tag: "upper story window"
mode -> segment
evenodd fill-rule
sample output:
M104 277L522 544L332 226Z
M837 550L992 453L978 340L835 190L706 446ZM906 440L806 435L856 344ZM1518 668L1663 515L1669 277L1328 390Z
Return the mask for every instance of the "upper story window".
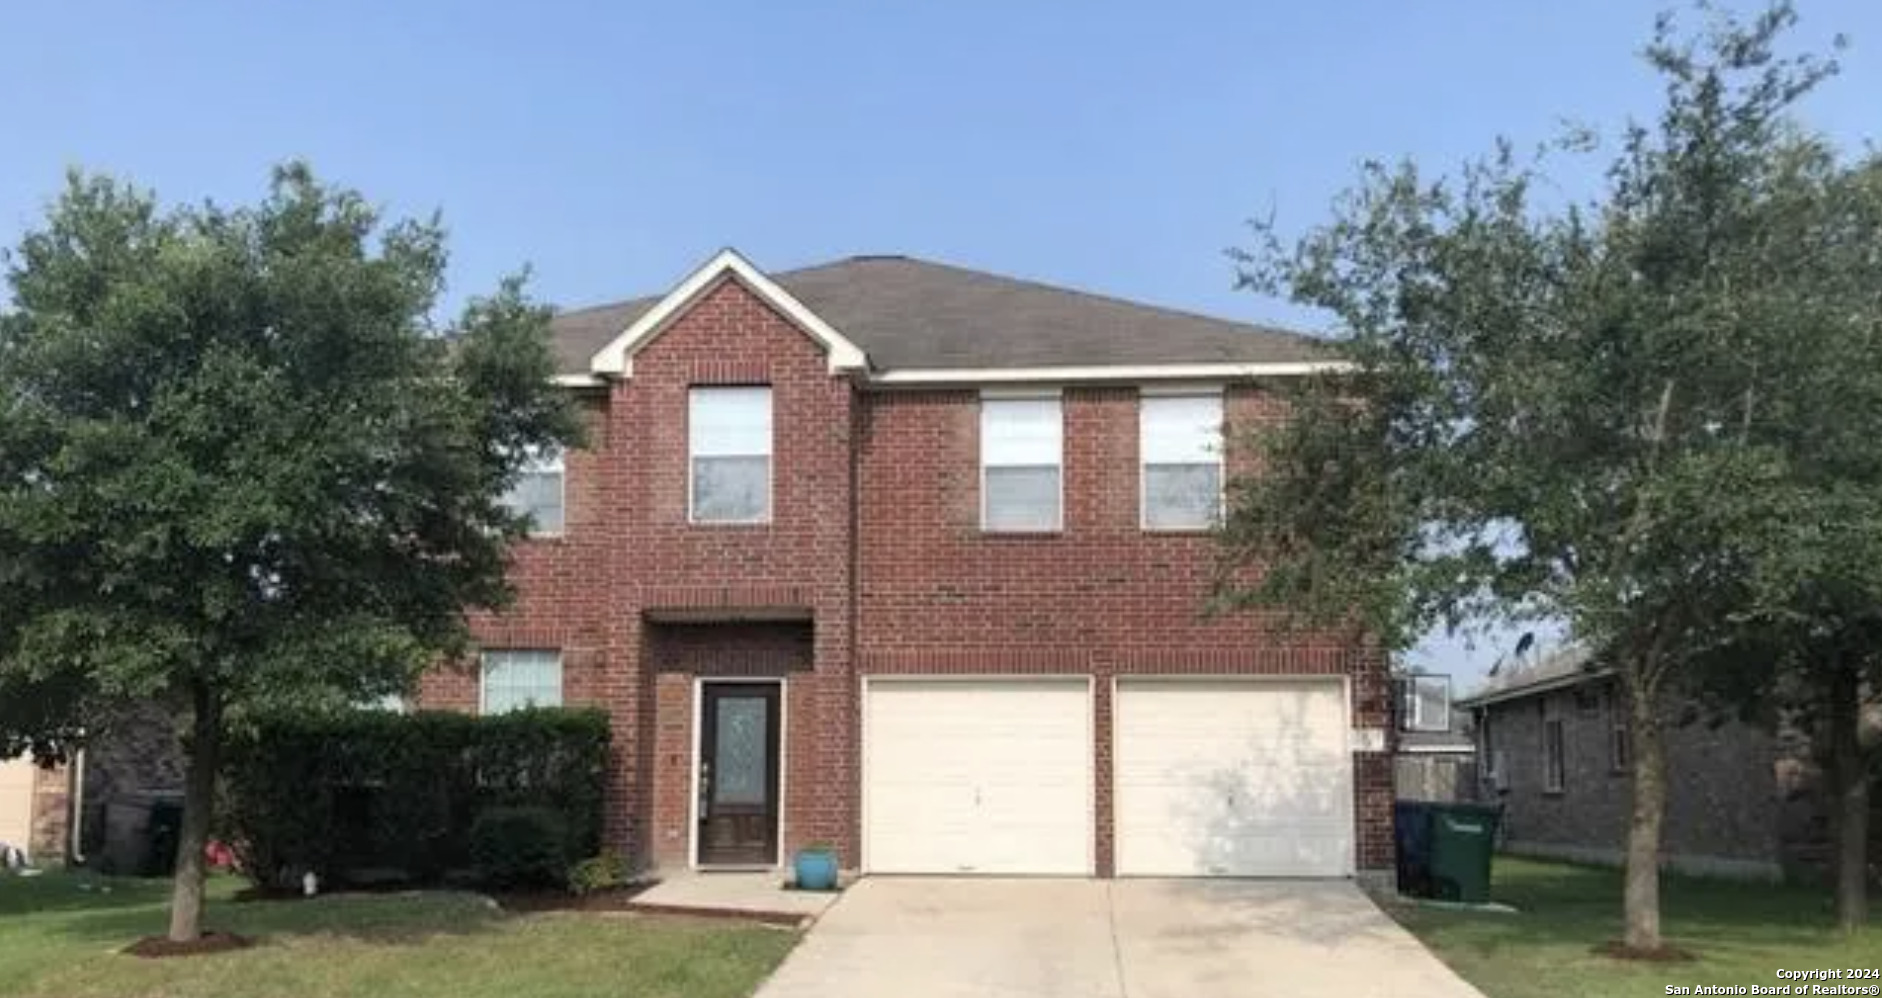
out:
M513 512L531 517L531 533L535 535L561 535L565 524L565 462L563 452L559 449L531 454L524 463L516 480L500 501Z
M1400 679L1400 730L1419 732L1447 732L1451 730L1450 700L1450 681L1447 675L1410 675Z
M981 398L982 524L987 531L1056 531L1062 528L1062 420L1060 400L1056 397L1044 398Z
M562 704L562 664L559 652L539 650L488 650L483 653L480 698L480 713L495 714L527 707L556 707Z
M1223 422L1222 395L1216 394L1185 396L1146 396L1140 399L1140 459L1142 463L1142 526L1148 530L1201 530L1213 527L1220 519L1223 502L1222 432Z
M770 387L695 387L689 397L690 520L695 523L763 523L771 517L772 399Z

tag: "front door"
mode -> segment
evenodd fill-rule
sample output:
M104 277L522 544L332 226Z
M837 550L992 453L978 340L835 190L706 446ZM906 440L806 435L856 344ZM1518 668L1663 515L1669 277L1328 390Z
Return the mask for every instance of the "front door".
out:
M702 683L701 735L698 774L698 840L697 861L699 865L774 865L778 860L780 683Z

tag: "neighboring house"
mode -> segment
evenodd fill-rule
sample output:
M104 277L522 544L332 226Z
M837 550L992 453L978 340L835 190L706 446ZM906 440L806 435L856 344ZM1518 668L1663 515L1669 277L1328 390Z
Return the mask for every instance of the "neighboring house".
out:
M29 756L0 760L0 844L24 854L33 865L63 861L66 855L69 799L66 767L41 768Z
M149 824L153 804L166 802L181 807L182 756L172 725L163 712L146 703L124 712L62 765L41 768L26 758L0 761L0 842L25 849L36 866L55 863L91 865L109 872L135 874L169 862L150 856L152 841Z
M1630 741L1624 692L1612 671L1591 666L1584 650L1573 646L1493 678L1482 690L1458 703L1476 717L1486 799L1504 803L1504 847L1512 852L1610 864L1622 862L1631 803ZM1816 792L1816 777L1803 746L1739 722L1697 718L1665 727L1667 789L1662 862L1687 872L1776 880L1821 861L1826 832Z
M1475 800L1478 795L1477 747L1468 712L1451 708L1451 679L1448 675L1408 674L1396 679L1397 740L1394 773L1395 796L1400 800L1453 802Z
M639 864L667 867L771 867L813 841L836 845L844 866L869 872L1342 876L1392 865L1389 683L1382 656L1330 637L1289 631L1262 614L1205 615L1225 479L1242 468L1220 434L1283 416L1275 384L1333 364L1311 338L899 257L864 257L768 276L727 250L662 296L563 314L553 322L562 383L581 399L591 428L586 450L540 457L512 498L535 513L542 536L515 553L516 606L473 622L484 652L479 666L427 675L419 705L495 712L525 703L602 705L615 720L608 841Z

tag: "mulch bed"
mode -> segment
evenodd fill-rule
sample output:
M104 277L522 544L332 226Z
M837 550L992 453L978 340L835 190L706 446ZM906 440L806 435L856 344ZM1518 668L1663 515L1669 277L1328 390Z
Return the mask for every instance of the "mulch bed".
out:
M1656 963L1682 963L1696 961L1696 956L1690 952L1671 946L1663 945L1655 949L1645 950L1632 947L1617 939L1599 945L1593 948L1593 953L1615 959Z
M654 880L596 891L583 895L577 895L562 891L526 891L492 892L488 894L504 911L526 913L557 911L612 912L632 910L631 900L655 884Z
M175 942L163 936L149 936L141 939L122 950L128 954L149 959L202 955L245 948L255 944L253 939L229 933L205 932L198 939L185 942Z

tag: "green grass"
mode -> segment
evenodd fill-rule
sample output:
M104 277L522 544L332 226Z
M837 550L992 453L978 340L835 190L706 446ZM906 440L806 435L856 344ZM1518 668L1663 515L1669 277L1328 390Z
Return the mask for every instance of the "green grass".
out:
M1455 970L1491 998L1570 998L1665 994L1666 985L1795 985L1774 976L1778 969L1882 966L1882 926L1851 936L1835 931L1828 890L1762 886L1670 876L1662 878L1663 930L1668 942L1695 955L1694 963L1652 964L1618 961L1591 953L1592 947L1620 936L1621 875L1615 871L1498 857L1494 872L1493 898L1520 909L1516 914L1478 913L1392 905L1387 909ZM1866 986L1877 981L1844 981Z
M233 903L228 898L240 885L231 879L212 882L206 926L259 939L254 948L212 955L146 960L116 952L140 936L161 933L167 924L168 882L53 873L33 878L0 877L0 996L124 996L281 998L439 996L556 998L587 995L740 998L749 994L796 943L794 932L737 923L651 916L568 913L506 915L470 894L340 895L308 901Z

